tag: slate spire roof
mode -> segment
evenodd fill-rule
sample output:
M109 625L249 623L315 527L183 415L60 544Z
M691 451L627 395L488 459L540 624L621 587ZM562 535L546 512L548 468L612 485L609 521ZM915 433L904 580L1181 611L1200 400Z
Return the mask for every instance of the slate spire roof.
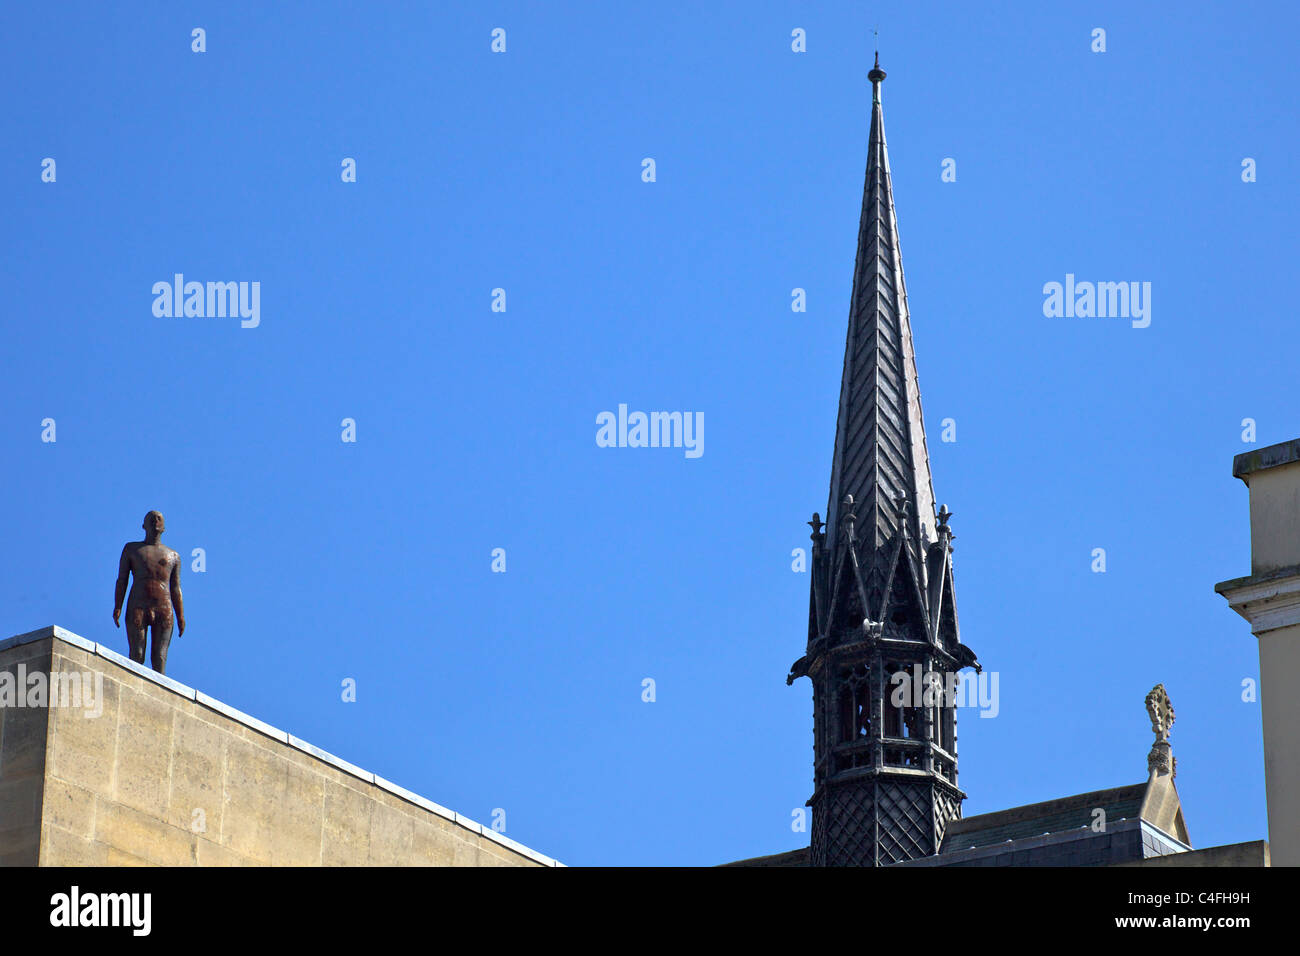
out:
M841 506L846 493L853 496L857 521L856 538L867 550L884 547L896 531L899 495L908 499L914 555L920 561L924 548L936 540L935 505L920 400L881 102L881 86L886 74L879 68L878 58L869 76L873 89L868 155L827 513L827 538L833 551L839 548L841 536Z
M816 647L847 640L850 632L916 639L935 642L949 653L955 666L977 666L974 654L959 642L951 569L951 539L946 506L936 513L918 382L881 103L881 86L885 76L877 60L868 76L873 88L869 145L834 448L825 532L816 514L812 523L814 548L809 619L809 655L792 668L789 681L809 671L817 656ZM896 625L910 623L905 636Z
M934 642L950 656L950 666L978 666L974 653L960 643L951 568L952 535L946 506L936 511L924 426L881 103L881 87L885 76L877 59L868 77L872 84L872 106L865 178L825 526L814 516L808 655L792 667L788 682L811 671L822 649L860 635Z

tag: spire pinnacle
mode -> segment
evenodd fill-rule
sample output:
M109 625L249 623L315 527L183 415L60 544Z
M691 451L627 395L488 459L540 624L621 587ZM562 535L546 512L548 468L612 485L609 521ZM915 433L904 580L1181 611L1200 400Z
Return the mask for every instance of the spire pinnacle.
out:
M875 95L878 100L879 92L879 84L885 79L887 74L880 68L878 51L875 52L875 62L872 70L869 72L868 77L873 86Z
M831 582L843 558L844 496L852 494L856 517L855 535L861 547L883 553L878 557L859 555L865 573L876 579L867 583L868 602L874 608L892 570L894 536L905 526L908 552L919 570L929 546L937 539L935 506L924 430L908 306L879 91L885 72L879 68L878 53L872 70L873 98L858 240L826 520L827 541L832 550ZM895 503L900 496L907 500L906 512Z

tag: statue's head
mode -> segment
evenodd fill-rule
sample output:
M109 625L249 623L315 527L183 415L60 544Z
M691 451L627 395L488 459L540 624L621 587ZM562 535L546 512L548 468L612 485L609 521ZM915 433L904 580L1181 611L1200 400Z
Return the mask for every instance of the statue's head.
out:
M155 510L151 510L145 515L142 526L146 533L155 530L159 534L163 533L165 526L164 518L161 512Z

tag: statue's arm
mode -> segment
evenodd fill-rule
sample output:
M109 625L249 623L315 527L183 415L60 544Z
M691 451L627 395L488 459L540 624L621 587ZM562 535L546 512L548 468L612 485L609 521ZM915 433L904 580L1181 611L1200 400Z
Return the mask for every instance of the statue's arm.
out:
M127 590L128 579L131 569L127 547L124 546L119 562L119 569L115 587L115 601L113 615L115 625L120 627L120 614Z
M181 559L178 554L173 564L170 581L170 594L175 613L178 630L178 636L183 635L185 628L185 623L182 592L180 581L180 570Z

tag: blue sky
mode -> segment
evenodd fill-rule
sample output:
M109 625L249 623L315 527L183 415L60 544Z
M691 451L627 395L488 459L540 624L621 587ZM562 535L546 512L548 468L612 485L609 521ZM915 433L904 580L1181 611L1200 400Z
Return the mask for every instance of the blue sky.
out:
M1266 837L1259 705L1241 701L1242 680L1259 678L1256 641L1212 585L1250 571L1246 488L1229 474L1250 417L1261 446L1300 435L1292 308L1297 210L1296 9L1288 4L1087 5L793 4L78 4L8 8L3 16L6 345L0 400L8 546L0 560L8 635L53 623L126 651L110 612L118 552L151 507L165 512L170 547L206 550L207 571L183 573L188 632L173 644L170 675L441 803L484 821L504 807L508 835L570 864L709 864L798 847L789 819L811 793L811 688L783 682L806 637L808 580L790 562L826 497L869 121L872 28L879 28L886 122L936 495L955 512L957 593L964 640L1001 679L998 718L960 717L961 777L968 815L1144 779L1151 736L1142 697L1161 680L1177 708L1178 783L1193 844L1205 846ZM196 281L259 281L261 321L154 317L152 285L179 272ZM597 448L595 416L618 408L703 412L705 450ZM1044 317L1042 286L1065 278L1152 283L1152 321ZM792 288L807 289L807 313L791 312ZM807 53L790 51L792 29L807 30ZM206 53L191 52L191 28L206 29ZM340 181L343 158L357 160L357 183ZM506 29L506 53L489 51L494 27ZM491 572L492 549L506 549L507 573ZM940 442L942 419L956 419L957 441ZM1106 53L1090 51L1093 28L1106 29ZM1106 548L1107 573L1090 571L1096 547ZM656 159L657 182L641 181L643 158ZM341 442L342 419L355 419L357 442ZM341 701L343 679L356 679L358 701ZM41 182L43 158L56 159L56 182ZM941 182L943 159L956 160L957 182ZM507 311L492 312L492 289L506 289Z

